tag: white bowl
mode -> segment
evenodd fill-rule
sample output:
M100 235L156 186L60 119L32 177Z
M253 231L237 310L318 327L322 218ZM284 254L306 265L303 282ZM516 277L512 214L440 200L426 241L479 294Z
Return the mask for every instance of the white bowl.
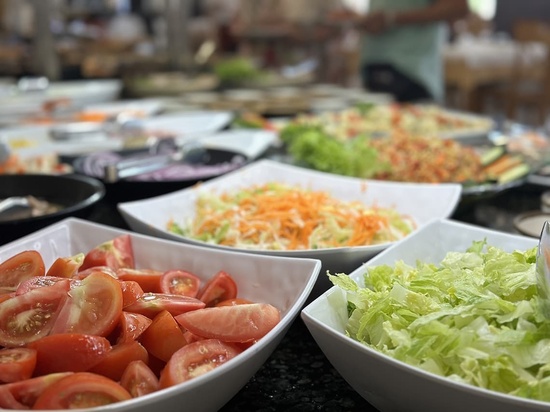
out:
M72 108L80 108L92 104L114 101L119 98L123 85L122 81L118 79L100 79L96 80L80 80L51 82L45 92L45 96L47 100L51 99L66 98L70 100L70 104Z
M334 286L303 309L301 316L312 335L328 359L345 380L363 397L381 412L392 411L430 412L497 411L502 412L537 411L550 411L550 404L510 396L456 382L424 371L394 359L348 337L344 330L347 319L347 302L341 289ZM486 239L488 244L501 248L509 252L516 250L526 250L536 245L538 240L442 219L434 221L406 239L392 246L351 273L350 277L361 284L365 268L386 264L392 266L400 260L412 266L418 260L438 265L448 251L464 251L475 241Z
M233 118L233 113L228 111L218 111L198 110L196 111L184 111L161 115L145 119L139 121L140 126L146 130L152 132L160 132L173 134L181 141L183 141L214 133L221 130L229 124Z
M233 151L244 155L250 160L256 159L265 152L268 148L276 143L278 138L277 133L268 130L246 129L235 129L231 130L225 130L200 139L201 144L208 148Z
M146 117L152 116L159 113L164 107L163 101L160 99L142 99L124 100L112 102L98 103L85 106L81 111L83 114L87 114L91 113L95 114L99 113L108 116L115 116L124 113L128 113L129 116Z
M47 268L58 256L71 256L91 248L120 234L130 233L135 254L137 267L147 267L162 270L183 266L204 280L223 269L234 277L239 288L239 295L250 300L269 303L281 310L281 322L253 346L226 363L208 373L178 385L138 398L93 410L114 412L127 411L180 411L183 404L188 411L217 411L234 396L263 364L279 343L304 304L317 278L321 265L318 260L304 259L290 259L238 253L199 247L145 236L73 218L69 218L4 246L0 248L0 262L24 250L35 249L42 254Z
M238 170L210 180L199 185L157 197L131 202L119 203L118 209L130 227L135 231L178 241L221 249L281 256L301 257L319 259L323 261L323 269L346 272L358 266L390 245L389 243L369 246L286 251L250 250L210 244L181 236L167 230L167 223L171 219L177 222L184 222L195 215L195 203L201 191L214 191L219 193L275 181L317 190L327 191L333 196L346 201L355 200L361 201L370 206L391 207L404 214L412 216L419 229L434 218L450 216L458 203L461 193L461 186L456 184L422 184L370 181L315 171L270 160L259 160Z

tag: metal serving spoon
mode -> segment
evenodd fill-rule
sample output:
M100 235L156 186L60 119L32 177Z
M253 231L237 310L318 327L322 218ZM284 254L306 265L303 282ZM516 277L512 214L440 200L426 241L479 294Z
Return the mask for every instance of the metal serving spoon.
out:
M550 318L550 226L549 221L546 220L542 228L536 258L536 270L539 293L543 298L543 310L546 316Z

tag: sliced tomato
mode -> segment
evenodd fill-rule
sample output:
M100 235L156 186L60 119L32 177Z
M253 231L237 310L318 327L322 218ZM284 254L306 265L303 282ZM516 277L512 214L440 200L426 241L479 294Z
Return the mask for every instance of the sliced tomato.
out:
M138 339L145 330L151 325L152 321L151 319L143 315L136 313L132 313L123 311L120 318L118 336L116 339L117 344L124 343L128 343Z
M165 362L169 360L172 354L188 343L187 342L179 325L174 318L172 314L165 310L155 316L151 324L143 333L139 339L149 353Z
M143 361L137 360L129 363L121 377L120 384L135 398L149 394L159 390L159 380L152 370Z
M70 287L70 281L66 279L52 285L30 290L29 292L15 296L0 303L0 346L10 347L21 346L38 339L49 334L53 327L58 315L58 313L67 298L67 292Z
M124 234L125 235L120 235L109 241L103 243L97 246L88 252L85 257L81 269L83 270L95 266L107 266L115 270L122 268L135 268L135 263L133 249L130 235Z
M114 270L107 266L94 266L83 270L81 270L74 275L73 278L79 279L81 280L85 278L91 274L96 272L100 272L108 275L114 278L118 278L116 274L115 270Z
M138 283L145 292L157 293L161 292L160 284L162 273L163 272L152 269L141 269L125 268L121 268L116 271L117 276L120 280L129 281L134 281Z
M107 336L116 327L122 312L122 291L119 281L101 272L95 272L83 279L78 286L71 288L69 295L59 313L51 332L56 333L84 333L92 335Z
M206 305L200 300L194 298L178 295L163 294L155 293L143 293L145 294L133 304L126 307L125 310L129 312L140 313L152 319L159 313L166 310L175 316L187 312L203 308Z
M46 276L51 276L67 278L71 278L75 276L78 272L83 262L85 257L84 253L80 253L76 255L69 257L60 257L55 260L46 273Z
M36 350L37 355L37 359L35 371L36 376L60 372L77 372L86 371L104 359L111 350L111 345L107 339L100 336L83 334L69 333L63 333L59 334L53 334L42 338L29 344L28 347Z
M241 352L234 346L220 341L216 339L208 339L195 342L187 345L178 350L167 363L161 374L159 382L161 388L166 388L175 385L204 374L223 364L236 356Z
M279 310L270 304L259 303L230 306L225 306L209 308L186 313L176 316L177 322L190 332L197 335L207 338L219 339L226 342L247 342L259 339L265 335L279 323L280 319L280 315Z
M219 307L220 306L232 306L244 304L250 304L255 303L255 302L242 298L234 298L232 299L228 299L220 302L215 305L215 306Z
M23 380L7 384L0 385L0 408L11 409L18 409L20 410L32 408L37 398L47 387L61 379L72 374L72 372L67 372L63 373L59 373L42 376Z
M203 289L199 292L198 298L205 303L207 307L214 306L224 300L236 298L238 293L237 285L233 278L225 271L220 271L207 282Z
M1 303L6 300L10 299L10 298L16 296L15 291L12 290L12 288L2 288L0 291L0 303Z
M35 276L43 276L45 273L45 266L42 257L38 251L34 250L28 250L19 253L9 258L0 264L0 286L5 287L17 287L20 282Z
M9 383L31 378L35 368L37 357L36 350L29 348L13 348L9 349L0 349L0 382Z
M199 291L201 282L199 277L189 272L181 270L171 270L162 274L160 281L160 290L162 293L183 295L183 296L196 297Z
M34 405L34 409L73 409L97 407L131 399L131 395L122 386L110 379L96 374L85 372L79 372L67 377L63 378L46 388L38 398Z
M73 286L77 285L79 281L71 279L71 280L62 277L46 276L37 276L28 279L20 283L15 292L16 295L20 295L29 292L30 290L39 288L47 286L51 286L59 282L63 282L63 284L68 286L67 291Z
M115 345L112 350L108 353L106 357L93 367L89 369L89 371L107 377L116 381L120 380L124 371L129 363L136 360L140 360L146 363L148 362L148 352L138 341L131 341L133 342L119 344Z
M126 281L120 280L120 284L122 292L123 302L123 308L137 301L145 293L141 286L137 282L133 281Z

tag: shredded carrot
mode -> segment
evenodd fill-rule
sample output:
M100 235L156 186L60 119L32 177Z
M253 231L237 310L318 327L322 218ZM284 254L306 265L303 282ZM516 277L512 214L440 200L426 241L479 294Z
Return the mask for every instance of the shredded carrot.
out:
M300 250L339 247L362 246L396 241L410 233L415 226L413 220L408 217L400 215L395 209L368 206L358 201L348 202L337 200L326 192L309 190L276 183L270 183L234 192L227 192L219 195L209 192L202 193L197 200L195 217L188 225L179 227L172 218L168 224L169 229L189 237L228 246L272 250Z

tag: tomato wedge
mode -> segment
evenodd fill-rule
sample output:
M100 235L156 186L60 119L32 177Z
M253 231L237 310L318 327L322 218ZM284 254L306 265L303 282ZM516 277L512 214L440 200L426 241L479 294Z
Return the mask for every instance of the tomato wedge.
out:
M162 389L188 380L204 374L225 363L240 353L236 347L216 339L209 339L195 342L187 345L178 350L174 354L161 373L159 382Z
M116 381L120 380L123 373L129 363L136 360L140 360L146 363L148 362L148 352L138 341L132 341L132 342L115 345L112 350L108 353L106 357L93 367L88 370Z
M143 332L151 325L152 321L151 319L143 315L136 313L132 313L123 311L119 322L118 329L119 327L118 335L116 339L117 344L124 343L128 343L138 339Z
M166 362L169 360L172 354L188 343L187 342L179 325L171 314L165 310L156 315L152 321L151 325L143 332L139 339L146 349L154 356Z
M67 334L62 333L50 335L42 338L29 344L29 347L36 350L37 358L35 373L36 376L60 372L79 372L86 371L104 359L111 350L111 345L107 339L99 336L73 333Z
M150 292L157 293L161 292L160 283L162 272L152 269L143 269L125 268L121 268L116 271L117 276L120 280L129 281L134 281L138 283L145 292Z
M28 348L13 348L9 349L0 349L0 382L9 383L31 378L35 368L37 357L36 350Z
M135 268L135 263L131 238L128 234L118 236L95 247L86 254L81 269L82 270L95 266L107 266L115 270L122 268Z
M119 281L101 272L95 272L83 279L78 286L71 288L69 295L60 311L52 329L52 333L84 333L92 335L107 336L116 327L122 311L122 291Z
M57 318L58 313L67 298L67 292L70 287L70 280L66 279L52 285L30 290L29 292L15 296L0 303L0 346L9 347L21 346L38 339L49 334L52 329Z
M178 295L151 293L144 293L142 297L138 299L135 303L126 307L125 310L131 312L142 314L152 319L159 313L166 310L175 316L185 312L203 308L206 305L200 300L194 298Z
M23 380L7 384L0 385L0 408L11 409L16 409L20 410L32 408L36 400L45 389L52 384L65 377L72 375L72 372L66 372L62 373L57 373Z
M120 385L116 382L103 376L87 372L78 372L57 381L45 389L35 402L34 409L73 409L97 407L131 399L131 395Z
M30 290L39 288L47 286L51 286L58 282L63 282L66 286L67 284L71 287L78 284L79 280L75 280L71 279L68 284L67 279L62 277L46 276L36 276L23 281L22 281L17 288L15 292L16 295L20 295L29 292ZM70 289L68 287L67 291Z
M176 316L176 321L186 329L192 333L210 339L219 339L225 342L247 342L256 340L261 338L277 325L280 320L280 315L279 310L270 304L260 303L247 304L228 306L213 307L186 313Z
M237 285L233 278L225 271L220 271L207 282L203 289L199 292L198 298L205 303L207 307L214 306L224 300L236 298L237 296Z
M20 282L35 276L43 276L45 273L45 266L42 257L38 251L34 250L28 250L19 253L11 257L0 264L0 286L5 287L17 287Z
M157 377L149 367L143 361L137 360L129 363L121 377L120 384L135 398L149 394L159 390L159 381Z
M215 306L219 307L220 306L232 306L244 304L248 304L255 303L255 302L242 298L234 298L232 299L228 299L220 302L215 305Z
M201 282L199 277L189 272L181 270L169 270L171 271L164 272L160 280L160 291L163 293L180 295L192 297L196 297L199 291Z
M81 270L74 275L73 278L77 279L82 280L91 274L97 272L101 272L110 276L114 278L118 278L115 271L109 267L107 266L94 266L83 270Z
M123 302L123 308L131 304L136 302L142 295L143 297L144 292L141 286L137 282L133 281L127 281L119 280L122 292Z
M71 278L76 275L83 262L85 257L84 253L80 253L76 255L71 257L60 257L55 260L46 273L46 276L51 276L67 278Z

